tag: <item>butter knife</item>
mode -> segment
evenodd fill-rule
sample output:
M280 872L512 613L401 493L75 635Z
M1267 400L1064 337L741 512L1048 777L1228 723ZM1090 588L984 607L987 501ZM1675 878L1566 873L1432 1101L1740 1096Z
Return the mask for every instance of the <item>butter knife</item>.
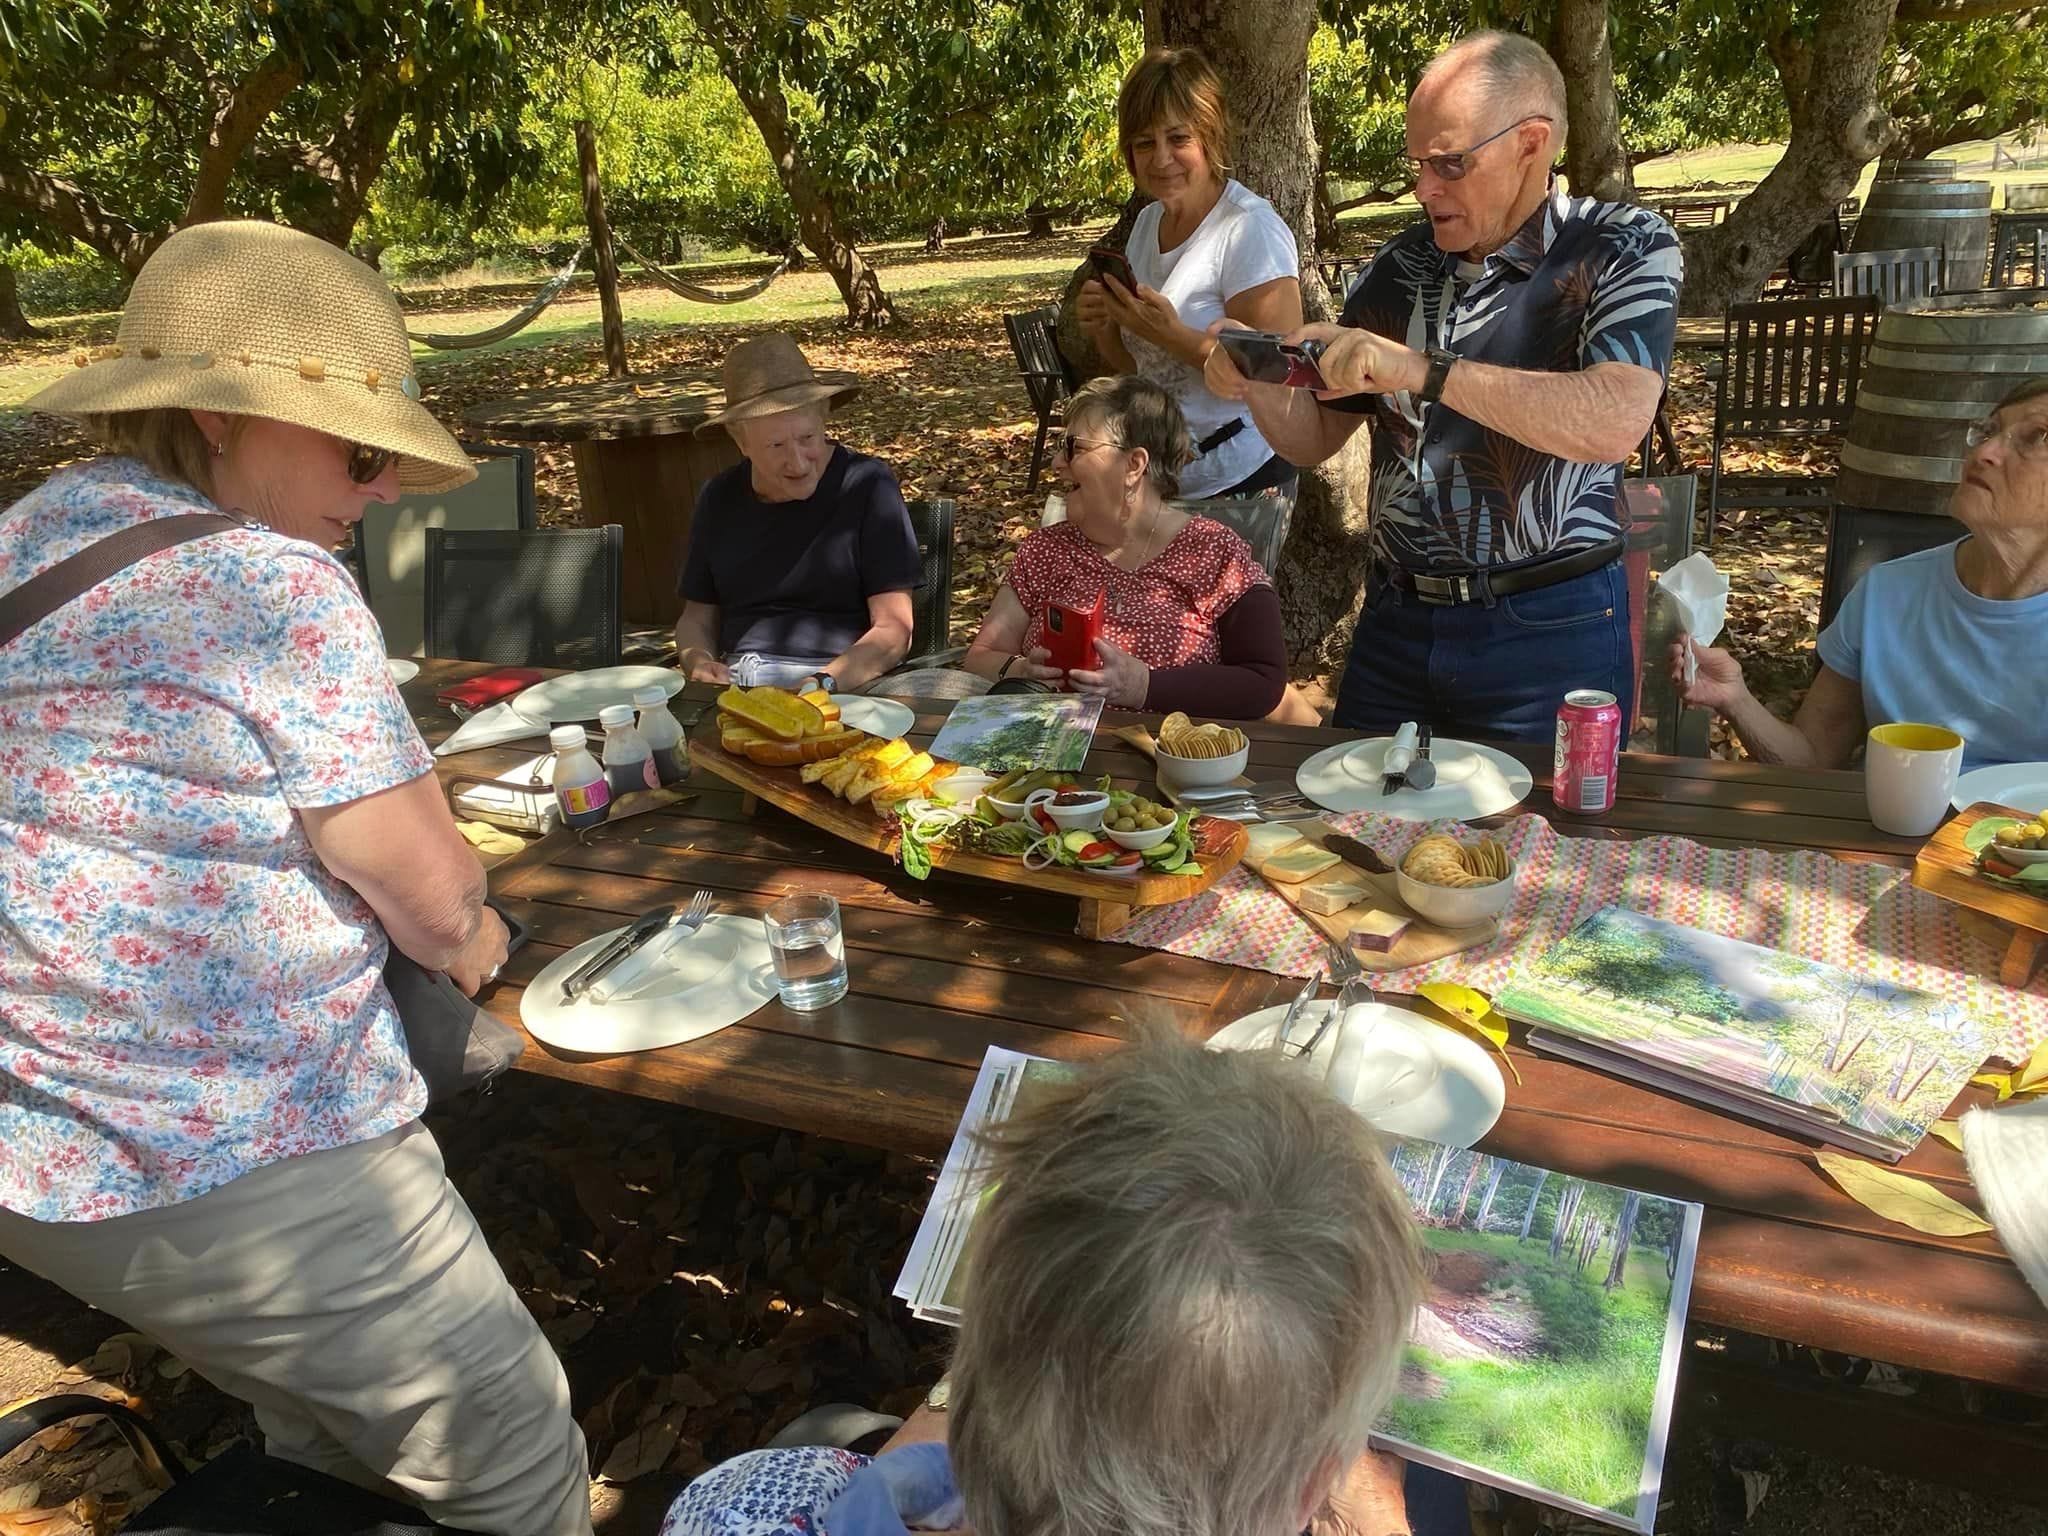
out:
M575 1002L589 987L626 957L666 927L676 912L673 904L665 904L644 913L592 958L576 969L562 984L563 1002Z

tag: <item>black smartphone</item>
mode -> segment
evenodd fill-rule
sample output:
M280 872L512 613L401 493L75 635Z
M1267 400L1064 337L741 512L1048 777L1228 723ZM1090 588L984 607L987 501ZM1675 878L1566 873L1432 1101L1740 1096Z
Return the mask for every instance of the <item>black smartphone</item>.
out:
M1217 339L1241 374L1251 381L1320 390L1328 388L1317 366L1323 346L1314 340L1291 345L1281 335L1245 330L1225 330L1218 333Z
M1135 295L1139 285L1127 257L1122 252L1106 246L1095 246L1088 251L1087 260L1097 276L1114 278L1129 294Z

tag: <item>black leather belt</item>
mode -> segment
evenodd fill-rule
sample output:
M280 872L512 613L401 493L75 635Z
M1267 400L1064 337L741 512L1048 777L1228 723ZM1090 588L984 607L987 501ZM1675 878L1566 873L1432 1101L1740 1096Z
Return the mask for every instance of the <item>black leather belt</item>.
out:
M1617 537L1596 545L1526 561L1463 572L1413 572L1397 566L1381 565L1380 574L1395 586L1429 605L1454 606L1478 603L1490 607L1500 598L1552 586L1605 567L1625 553L1626 539Z

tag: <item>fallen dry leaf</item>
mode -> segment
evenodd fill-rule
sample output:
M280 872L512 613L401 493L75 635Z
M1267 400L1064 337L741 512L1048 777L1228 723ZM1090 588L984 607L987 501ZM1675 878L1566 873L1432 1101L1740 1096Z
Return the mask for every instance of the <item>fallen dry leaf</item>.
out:
M661 1469L675 1449L682 1433L682 1414L671 1410L622 1438L606 1459L599 1473L600 1480L616 1483L628 1482Z
M1925 1181L1884 1168L1859 1157L1824 1150L1816 1154L1819 1164L1853 1200L1882 1217L1931 1235L1957 1237L1989 1232L1993 1229L1988 1221Z
M1952 1119L1940 1119L1929 1126L1929 1132L1958 1150L1963 1150L1963 1142L1959 1121Z
M18 1514L36 1508L40 1497L42 1484L32 1479L7 1488L0 1488L0 1514Z

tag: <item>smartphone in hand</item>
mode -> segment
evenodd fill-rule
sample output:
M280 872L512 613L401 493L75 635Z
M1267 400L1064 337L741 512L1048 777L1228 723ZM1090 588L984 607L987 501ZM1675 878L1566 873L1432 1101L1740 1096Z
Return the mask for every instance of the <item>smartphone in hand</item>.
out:
M1276 334L1244 330L1227 329L1217 333L1216 339L1241 374L1250 381L1319 390L1328 388L1317 366L1323 346L1314 340L1292 345Z
M1113 277L1130 295L1136 295L1139 285L1128 259L1122 252L1106 246L1094 246L1087 252L1087 261L1098 278Z
M1095 669L1098 665L1094 644L1102 632L1106 608L1106 593L1098 591L1092 607L1084 608L1058 603L1048 603L1044 619L1043 642L1050 654L1047 664L1066 672Z

